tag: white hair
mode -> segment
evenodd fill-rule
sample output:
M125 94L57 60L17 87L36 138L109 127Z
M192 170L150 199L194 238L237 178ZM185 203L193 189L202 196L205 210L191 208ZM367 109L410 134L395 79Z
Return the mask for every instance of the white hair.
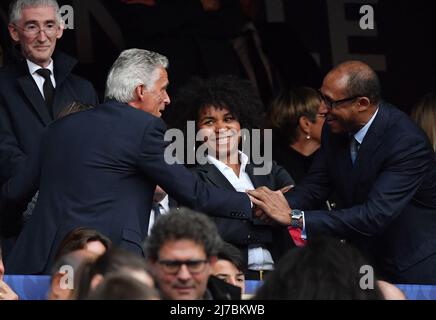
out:
M64 23L62 18L60 14L60 10L58 2L55 0L16 0L10 4L9 11L9 22L15 24L22 19L22 10L25 8L48 7L52 7L55 12L55 16L58 24L61 25Z
M158 78L160 68L168 68L169 63L167 58L160 54L154 52L141 49L129 49L122 52L110 69L106 84L105 100L114 99L119 102L123 103L127 103L135 100L135 89L140 85L144 85L147 90L152 87Z

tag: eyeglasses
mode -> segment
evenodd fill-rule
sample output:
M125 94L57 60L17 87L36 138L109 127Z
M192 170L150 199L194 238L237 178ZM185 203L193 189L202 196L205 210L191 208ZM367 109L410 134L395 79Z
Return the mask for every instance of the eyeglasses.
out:
M54 36L57 32L59 28L58 24L52 23L48 23L45 27L41 27L35 24L26 24L24 28L20 27L19 26L14 24L15 27L20 30L24 32L27 36L34 37L40 34L41 30L42 31L49 37Z
M319 90L318 89L318 93L320 97L323 101L327 107L330 110L338 106L339 104L354 100L360 97L361 96L353 96L351 97L338 100L333 100L330 98L326 96Z
M210 261L206 260L188 260L184 261L176 260L159 260L158 262L162 267L163 271L168 274L172 274L174 275L178 273L183 265L185 265L191 274L197 274L202 272L205 270L206 264Z

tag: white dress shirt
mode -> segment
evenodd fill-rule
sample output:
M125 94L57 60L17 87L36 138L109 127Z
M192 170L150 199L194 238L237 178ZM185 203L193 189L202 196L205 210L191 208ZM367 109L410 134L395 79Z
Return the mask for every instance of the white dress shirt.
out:
M255 189L248 175L245 170L248 162L248 157L243 153L239 151L240 165L239 178L230 167L217 159L209 155L207 157L209 163L214 165L226 178L238 192L244 192ZM253 270L273 270L274 261L270 252L264 247L257 245L248 245L248 269Z
M167 194L159 203L159 210L161 215L166 214L168 213L170 209L169 206L169 197ZM148 235L150 235L150 232L153 226L156 219L155 214L155 213L152 209L150 213L150 214L148 230Z
M36 83L41 94L44 98L45 99L44 93L43 91L43 87L45 80L42 76L37 73L36 71L42 68L42 67L38 65L27 59L27 63L29 71L32 77ZM51 60L50 64L44 69L48 69L52 72L50 77L54 88L56 88L56 82L54 76L54 69L53 60Z

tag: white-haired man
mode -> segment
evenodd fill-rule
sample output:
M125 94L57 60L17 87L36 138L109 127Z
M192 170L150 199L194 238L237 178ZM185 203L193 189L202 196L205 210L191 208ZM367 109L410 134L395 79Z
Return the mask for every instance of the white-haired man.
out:
M72 74L71 71L76 64L76 60L60 52L55 52L56 43L63 36L64 24L59 12L59 6L56 0L16 0L11 3L8 28L11 37L20 47L21 55L16 61L3 67L0 72L0 142L0 185L16 173L26 166L26 160L39 146L39 141L43 131L57 116L61 111L74 101L79 101L89 104L97 104L97 95L92 85L87 81ZM21 220L21 215L27 204L23 202L11 203L0 201L0 215L2 219L0 234L7 238L16 236L20 230Z
M47 273L52 263L58 244L70 230L83 225L96 229L110 237L115 246L119 245L143 255L142 245L146 236L153 195L157 183L181 204L216 216L231 217L248 220L252 219L250 200L246 194L209 187L197 180L193 174L181 165L169 165L164 157L167 144L164 140L165 126L159 115L170 102L166 89L168 85L167 67L169 62L165 56L145 50L131 49L121 53L109 72L106 88L106 102L93 109L69 116L52 125L43 137L40 170L40 197L32 216L25 226L7 262L7 269L10 273L21 274ZM30 196L29 185L19 188L11 187L28 195L18 194L14 196ZM9 185L13 186L15 181L10 181Z

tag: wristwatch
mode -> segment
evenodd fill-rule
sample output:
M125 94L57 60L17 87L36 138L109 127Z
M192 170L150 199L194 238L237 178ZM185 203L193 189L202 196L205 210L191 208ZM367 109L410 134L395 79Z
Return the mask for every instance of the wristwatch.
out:
M296 209L292 209L290 213L291 221L290 227L293 228L298 228L302 229L303 227L303 217L304 211L303 211Z

